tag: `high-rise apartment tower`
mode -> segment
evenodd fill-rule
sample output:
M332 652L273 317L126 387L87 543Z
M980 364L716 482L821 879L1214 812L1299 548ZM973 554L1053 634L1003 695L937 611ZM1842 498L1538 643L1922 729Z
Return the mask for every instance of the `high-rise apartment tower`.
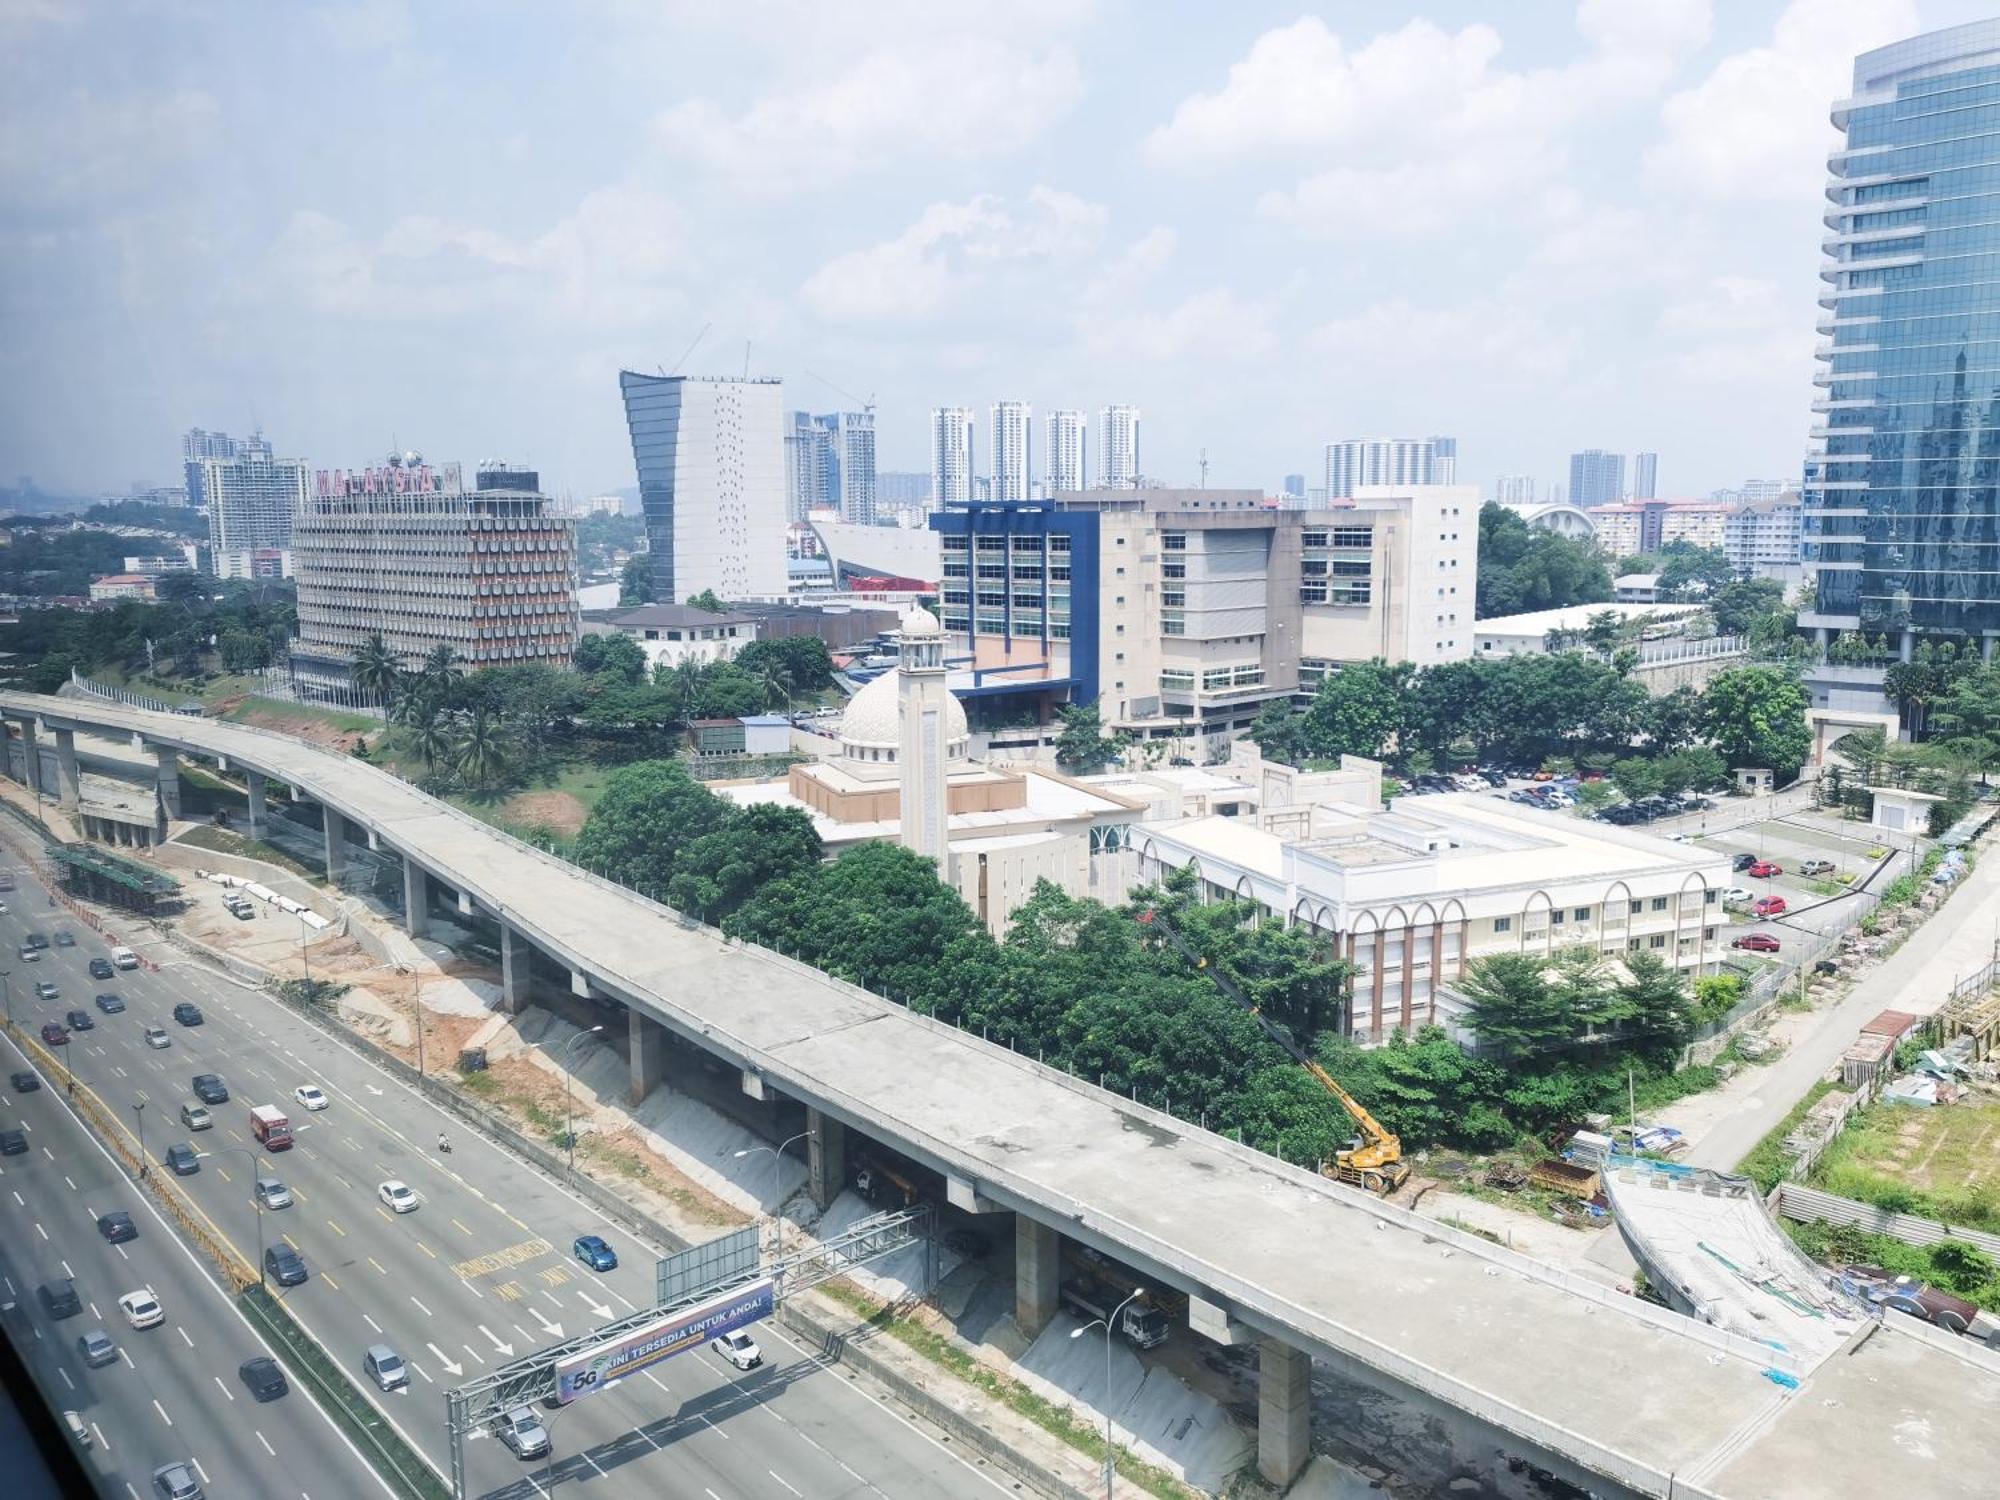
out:
M1019 502L1029 500L1032 471L1032 408L1028 402L1002 400L991 406L991 429L992 499L1002 502Z
M1099 486L1106 488L1128 488L1136 485L1140 477L1140 411L1136 406L1110 405L1099 409Z
M1087 423L1084 411L1059 409L1048 413L1048 427L1046 489L1049 494L1084 490L1088 484L1087 449Z

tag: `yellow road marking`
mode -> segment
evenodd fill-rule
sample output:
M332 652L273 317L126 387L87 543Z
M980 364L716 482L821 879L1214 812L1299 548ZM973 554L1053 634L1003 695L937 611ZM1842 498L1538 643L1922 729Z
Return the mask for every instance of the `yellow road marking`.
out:
M418 1239L417 1246L428 1256L436 1260L436 1255L427 1244Z
M524 1290L518 1283L510 1281L496 1285L493 1290L505 1300L521 1300L524 1294Z
M393 1217L383 1208L378 1203L375 1207L375 1211L388 1222L393 1222Z
M300 1202L307 1201L307 1195L301 1190L294 1187L292 1190L294 1198Z
M570 1272L564 1267L558 1266L543 1270L539 1274L546 1284L553 1286L562 1284L571 1279Z
M325 1221L337 1234L344 1238L346 1237L346 1231L340 1227L336 1221L329 1218Z
M547 1240L539 1237L506 1247L499 1251L459 1262L453 1267L457 1275L466 1280L524 1264L551 1252L552 1247Z

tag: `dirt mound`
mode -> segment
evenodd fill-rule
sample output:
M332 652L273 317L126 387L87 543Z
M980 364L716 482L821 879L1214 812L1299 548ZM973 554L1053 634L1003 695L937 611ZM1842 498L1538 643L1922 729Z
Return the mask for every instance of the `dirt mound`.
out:
M503 820L514 827L525 828L545 827L565 837L574 836L580 832L587 817L587 809L575 795L564 791L545 790L520 793L508 799L501 808Z
M367 732L345 729L311 712L289 712L245 701L234 717L237 722L271 730L320 746L345 753L368 738Z

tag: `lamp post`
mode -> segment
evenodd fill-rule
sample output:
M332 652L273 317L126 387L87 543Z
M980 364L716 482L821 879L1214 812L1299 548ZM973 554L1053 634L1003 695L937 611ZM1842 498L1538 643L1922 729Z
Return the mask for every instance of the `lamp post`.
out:
M132 1105L137 1125L137 1135L139 1148L140 1168L139 1175L142 1180L149 1174L149 1161L146 1154L143 1129L145 1100L135 1100Z
M1095 1319L1072 1331L1069 1336L1073 1339L1080 1337L1094 1327L1103 1326L1105 1334L1105 1369L1104 1392L1105 1447L1104 1472L1106 1500L1112 1500L1115 1471L1115 1449L1112 1433L1111 1404L1111 1340L1116 1321L1125 1306L1143 1294L1143 1289L1136 1289L1118 1304L1108 1318Z
M310 964L308 940L308 928L302 912L298 914L301 943L301 956L308 996L310 998L312 978L310 970Z
M257 1271L260 1289L266 1289L264 1258L265 1254L265 1242L263 1225L264 1207L262 1199L256 1191L256 1156L249 1148L238 1146L217 1146L197 1154L199 1158L205 1159L219 1152L227 1152L243 1156L249 1163L249 1174L251 1181L251 1192L256 1221L257 1239Z
M8 1027L11 1031L14 1025L14 1020L11 1007L11 970L0 971L0 991L4 991L5 1010Z
M782 1155L786 1147L798 1141L808 1139L812 1133L810 1129L785 1140L775 1147L761 1145L743 1149L733 1153L734 1158L739 1159L765 1152L771 1152L774 1158L773 1175L774 1200L772 1210L775 1251L782 1253L782 1204L778 1197L780 1187L779 1176Z
M589 1037L602 1031L604 1027L600 1024L571 1038L562 1053L565 1083L567 1171L573 1175L574 1154L573 1097L571 1079L572 1053L577 1044Z

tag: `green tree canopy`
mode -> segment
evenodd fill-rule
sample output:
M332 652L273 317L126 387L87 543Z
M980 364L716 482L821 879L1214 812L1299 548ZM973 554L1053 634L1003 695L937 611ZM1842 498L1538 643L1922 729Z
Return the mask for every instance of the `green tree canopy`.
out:
M1370 661L1350 664L1323 678L1304 716L1303 733L1312 754L1332 759L1344 754L1379 758L1397 735L1402 723L1402 696L1413 670L1407 664L1390 665L1379 657Z
M1489 501L1480 511L1476 594L1477 616L1483 618L1611 600L1612 580L1604 559L1593 545L1530 526L1513 510Z
M1766 767L1777 773L1781 785L1796 776L1811 749L1811 736L1804 717L1807 704L1806 692L1794 675L1778 668L1753 666L1730 669L1712 678L1704 694L1704 726L1715 747L1731 768Z
M607 673L628 684L636 684L646 675L648 664L644 648L633 638L621 632L585 634L578 640L572 659L578 671L593 675Z
M1100 771L1120 750L1120 742L1104 733L1098 705L1092 704L1067 706L1059 710L1060 731L1055 748L1057 762L1066 769L1084 774Z

